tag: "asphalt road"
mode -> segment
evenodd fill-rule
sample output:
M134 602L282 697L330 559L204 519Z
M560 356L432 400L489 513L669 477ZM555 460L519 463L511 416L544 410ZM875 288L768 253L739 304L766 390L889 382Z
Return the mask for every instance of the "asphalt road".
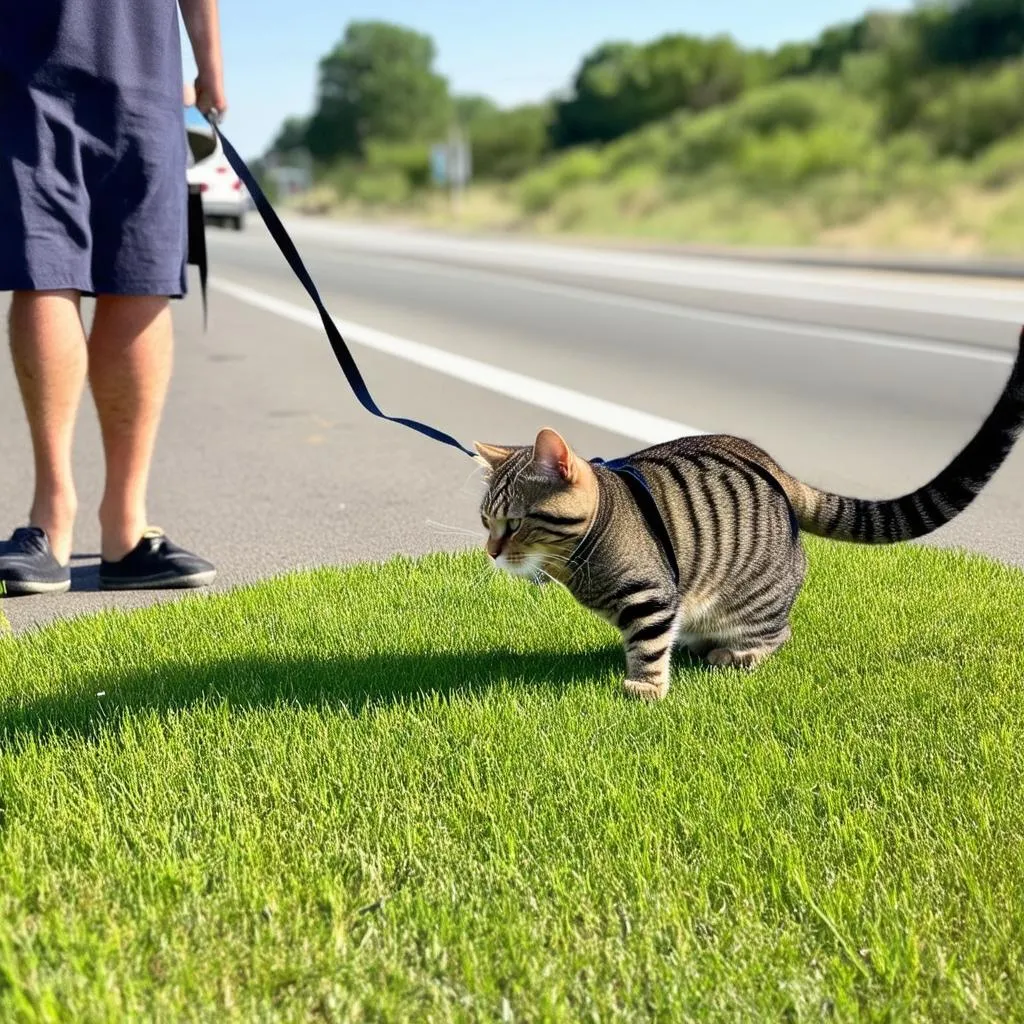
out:
M899 494L930 478L975 431L1004 383L1024 313L1024 287L1016 283L778 265L362 228L290 221L297 243L333 314L341 319L373 393L386 411L425 419L467 441L528 442L541 424L558 427L586 455L615 456L676 433L692 430L737 432L764 446L791 471L814 484L868 497ZM198 291L176 307L177 363L152 481L151 518L176 540L212 558L220 568L216 591L299 568L479 544L475 467L467 457L364 413L348 391L305 295L255 218L243 234L210 229L212 287L209 331L204 334ZM0 608L15 630L85 611L179 598L180 594L103 595L94 588L102 465L94 411L85 403L75 455L81 510L71 595L3 601ZM966 548L1024 566L1024 455L1016 451L975 506L928 542ZM23 521L29 502L31 459L12 372L0 359L0 532Z

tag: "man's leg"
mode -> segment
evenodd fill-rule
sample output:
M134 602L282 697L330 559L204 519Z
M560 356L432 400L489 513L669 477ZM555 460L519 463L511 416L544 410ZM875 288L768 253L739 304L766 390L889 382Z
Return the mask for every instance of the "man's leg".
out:
M9 309L10 340L13 362L30 429L35 465L35 484L29 524L45 530L54 558L63 566L70 560L77 502L72 472L73 433L86 375L86 348L77 291L15 292Z
M204 586L217 574L212 564L175 545L162 534L148 530L146 499L152 458L171 373L173 344L169 301L162 297L102 295L98 297L88 348L88 373L100 423L106 462L105 489L99 512L101 529L100 586L110 589L138 589Z
M94 320L89 340L88 373L101 429L106 462L105 489L99 512L102 556L107 561L119 561L137 545L147 527L146 498L151 462L170 377L172 362L172 325L168 299L160 297L100 296L97 300Z

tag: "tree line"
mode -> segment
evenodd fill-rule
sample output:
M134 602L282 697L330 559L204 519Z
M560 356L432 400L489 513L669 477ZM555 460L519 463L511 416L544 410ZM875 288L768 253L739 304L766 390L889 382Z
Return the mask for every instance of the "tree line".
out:
M827 28L812 42L785 44L773 51L745 49L728 36L701 38L683 33L670 34L642 45L609 41L585 55L565 95L504 110L484 96L455 96L435 67L436 49L431 38L402 26L376 21L350 22L338 44L320 60L315 107L310 117L287 119L269 150L277 155L304 148L320 166L368 163L388 151L391 162L403 165L416 184L425 183L427 147L457 124L470 136L476 177L503 180L515 178L555 152L583 145L609 143L663 118L688 112L696 114L733 102L750 90L787 79L842 75L872 97L879 110L879 131L894 134L931 121L946 133L945 148L964 156L992 141L1016 115L1002 108L1024 108L1016 78L1003 85L986 85L988 99L973 97L966 115L956 85L965 72L986 73L1024 55L1024 0L943 0L922 4L908 13L869 12L855 21Z

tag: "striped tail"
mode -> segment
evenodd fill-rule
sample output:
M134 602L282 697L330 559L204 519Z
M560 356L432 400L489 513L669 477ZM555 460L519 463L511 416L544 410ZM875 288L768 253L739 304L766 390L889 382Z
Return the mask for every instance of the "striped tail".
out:
M1022 329L1017 357L1007 384L991 412L977 433L955 458L931 481L913 492L898 498L885 500L863 500L821 491L797 480L784 472L776 472L795 509L801 528L808 532L837 540L873 544L897 543L927 535L950 521L970 505L1005 460L1024 427L1024 333Z

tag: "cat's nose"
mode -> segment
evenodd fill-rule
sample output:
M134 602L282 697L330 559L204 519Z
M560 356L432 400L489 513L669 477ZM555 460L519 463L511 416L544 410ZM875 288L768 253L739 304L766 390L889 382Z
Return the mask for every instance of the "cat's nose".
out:
M496 538L490 537L487 542L486 547L488 553L492 559L496 559L500 556L505 538Z

